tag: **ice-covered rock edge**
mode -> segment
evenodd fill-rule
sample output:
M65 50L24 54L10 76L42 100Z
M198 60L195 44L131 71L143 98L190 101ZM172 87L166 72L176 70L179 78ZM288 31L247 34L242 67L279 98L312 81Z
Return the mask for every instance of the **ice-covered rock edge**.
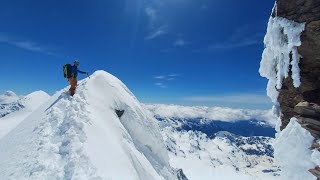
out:
M310 150L314 137L298 123L296 118L292 118L289 124L284 130L280 131L281 121L279 112L278 93L277 89L281 89L282 85L283 79L288 77L291 64L291 77L293 80L293 84L296 88L300 86L300 76L299 61L301 57L298 52L298 48L301 44L300 38L300 34L304 31L305 25L304 23L299 23L280 17L273 17L271 16L268 23L268 26L264 41L265 47L263 53L259 71L261 76L268 78L267 94L271 99L274 104L274 112L279 116L276 128L278 132L276 136L276 140L274 145L276 162L281 166L282 170L281 175L282 179L294 179L298 180L303 179L316 179L307 171L319 164L319 152ZM277 3L272 11L277 15Z
M293 82L295 87L299 87L301 83L300 78L299 62L300 56L298 52L297 47L301 45L300 36L301 32L304 31L305 24L301 24L281 17L270 17L268 24L267 32L264 39L265 48L263 52L259 71L261 76L268 78L267 94L271 99L273 103L277 103L278 93L277 89L281 89L282 85L283 79L288 77L290 69L292 73ZM292 57L292 61L290 62L290 57ZM291 64L291 68L289 68Z

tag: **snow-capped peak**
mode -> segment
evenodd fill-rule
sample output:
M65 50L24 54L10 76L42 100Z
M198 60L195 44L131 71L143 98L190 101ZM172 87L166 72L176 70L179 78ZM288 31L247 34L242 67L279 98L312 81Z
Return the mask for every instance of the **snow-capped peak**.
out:
M54 94L48 101L35 111L18 126L0 140L0 173L4 179L176 179L177 175L169 165L169 158L158 126L155 119L144 111L135 97L119 79L104 71L97 71L90 77L79 82L76 94L72 98L68 94L68 87ZM114 110L125 110L123 115L120 119Z
M0 95L0 104L7 104L17 101L19 99L19 95L18 97L13 91L7 91L2 95Z
M4 95L7 96L12 96L10 97L14 96L18 96L12 91L6 91Z
M50 97L48 94L42 91L37 91L25 96L19 96L12 92L13 91L7 91L10 92L3 95L2 94L3 99L6 99L5 103L2 103L5 101L0 101L0 139L8 133L13 129L22 121L27 117L36 109L49 99Z
M37 109L40 105L50 98L50 94L49 96L46 92L39 90L40 91L36 91L29 94L25 96L22 99L24 105L29 107L33 109L33 110Z

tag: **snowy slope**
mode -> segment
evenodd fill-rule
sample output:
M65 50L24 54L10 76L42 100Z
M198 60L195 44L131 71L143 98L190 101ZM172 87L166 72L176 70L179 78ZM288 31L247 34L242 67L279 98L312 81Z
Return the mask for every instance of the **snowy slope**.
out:
M79 82L79 86L75 97L70 97L66 94L67 88L56 93L50 100L35 111L7 135L0 140L0 170L1 178L8 179L129 179L176 179L176 174L169 164L169 158L157 124L153 117L145 113L137 100L121 81L104 71L97 71L91 77ZM125 110L123 116L119 119L115 112L116 109Z
M14 92L10 91L9 91L4 94L5 95L0 95L0 139L3 137L13 129L22 121L41 105L48 100L49 100L50 96L46 93L42 91L37 91L30 94L26 96L17 96Z
M144 104L143 107L150 111L157 119L162 128L161 132L168 150L170 159L170 163L173 167L183 169L187 177L192 180L221 179L229 180L230 179L243 179L248 180L255 179L262 179L267 180L280 179L279 174L280 169L274 164L273 148L275 129L270 123L273 116L271 111L235 109L218 107L203 107L201 106L193 107L173 105L153 104ZM262 134L259 136L252 136L255 134Z
M223 179L228 180L232 179L255 180L261 179L266 180L272 180L281 179L278 175L279 168L273 165L273 158L269 153L270 147L273 142L273 138L257 137L239 137L227 132L219 132L215 138L211 139L201 132L187 131L177 131L173 128L166 127L162 131L169 153L171 166L183 169L187 177L192 180L202 180Z

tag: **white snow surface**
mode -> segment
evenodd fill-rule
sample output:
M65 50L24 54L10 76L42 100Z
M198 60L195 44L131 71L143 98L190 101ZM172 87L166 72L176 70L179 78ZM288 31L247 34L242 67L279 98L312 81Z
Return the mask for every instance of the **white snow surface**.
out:
M309 149L312 144L314 139L308 131L301 127L296 118L291 118L290 122L285 129L278 133L275 141L274 148L275 149L274 153L277 164L281 166L281 179L286 180L314 180L317 178L311 174L308 170L314 168L317 162L318 163L319 157L315 157L320 154L316 152L313 152Z
M149 110L155 116L159 116L162 118L178 118L185 119L198 118L202 118L212 120L218 120L223 121L232 122L240 120L249 120L256 119L254 120L264 121L274 126L276 123L276 117L272 111L273 110L259 110L239 109L235 109L224 107L217 107L195 106L182 106L176 105L154 104L143 104L143 107Z
M175 174L169 164L169 158L156 121L150 114L146 114L135 97L122 82L107 72L97 71L91 77L80 81L75 95L71 98L67 93L68 87L58 92L4 137L0 141L0 173L2 179L121 179L140 179L144 180L161 179L175 179ZM115 113L115 109L126 110L120 120Z
M169 151L170 161L171 165L176 168L181 168L190 180L210 180L214 179L229 180L233 179L246 180L273 180L282 179L278 176L275 176L273 172L265 173L262 170L273 170L277 175L278 168L273 163L273 158L266 155L248 155L241 149L251 149L256 150L258 146L262 147L263 143L272 144L274 139L273 138L269 138L257 144L251 145L251 147L245 145L240 147L233 143L227 138L224 136L233 135L227 132L221 132L217 133L217 137L213 139L209 139L206 135L200 132L186 131L178 131L171 127L167 127L162 130L164 139ZM247 137L241 137L245 139Z
M301 83L300 80L300 73L299 64L300 56L297 49L301 44L300 37L301 32L303 32L305 27L305 23L299 23L280 17L270 17L268 24L267 32L264 39L265 48L263 52L259 71L261 76L265 77L269 80L267 87L267 94L271 99L274 104L277 104L278 93L277 89L281 89L282 85L283 79L288 77L289 73L289 68L291 64L291 70L293 82L294 87L299 87ZM293 56L290 63L290 53Z
M0 103L5 108L0 111L9 111L7 112L3 112L1 113L9 113L5 116L0 118L0 139L10 132L13 129L34 111L44 103L49 100L50 96L46 93L42 91L37 91L25 96L18 96L14 93L12 91L8 91L5 95L2 95L2 100L0 97ZM14 105L18 105L22 106L21 109L14 111L10 110L10 107L16 106Z

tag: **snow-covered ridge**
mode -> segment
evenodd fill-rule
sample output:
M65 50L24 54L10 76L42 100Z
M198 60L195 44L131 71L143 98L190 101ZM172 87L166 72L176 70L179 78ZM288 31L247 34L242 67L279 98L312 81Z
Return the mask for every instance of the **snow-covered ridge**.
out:
M0 118L19 110L25 108L25 107L33 109L33 110L39 107L39 105L49 98L50 96L46 93L42 91L36 91L25 96L19 96L15 94L15 93L11 91L7 91L4 95L0 95Z
M182 106L176 105L154 104L143 104L143 107L151 111L154 116L159 116L162 118L176 118L185 119L200 118L212 120L216 120L232 122L242 120L249 120L256 119L254 120L264 121L274 126L276 118L271 110L257 110L239 109L235 109L223 107L217 107L195 106Z
M4 94L5 95L0 95L0 139L8 133L13 129L22 121L27 117L35 110L50 98L50 96L46 93L42 91L37 91L25 96L19 96L14 93L15 92L9 91Z
M17 101L19 99L19 95L18 97L13 91L9 91L5 92L5 94L1 95L0 96L0 104L7 104Z
M97 71L91 77L80 81L77 92L73 98L66 94L68 87L58 92L9 133L0 140L0 170L1 178L8 179L149 179L177 179L177 173L170 167L169 158L159 128L154 118L144 111L135 97L121 81L107 72ZM125 110L123 116L119 119L115 112L116 109Z

